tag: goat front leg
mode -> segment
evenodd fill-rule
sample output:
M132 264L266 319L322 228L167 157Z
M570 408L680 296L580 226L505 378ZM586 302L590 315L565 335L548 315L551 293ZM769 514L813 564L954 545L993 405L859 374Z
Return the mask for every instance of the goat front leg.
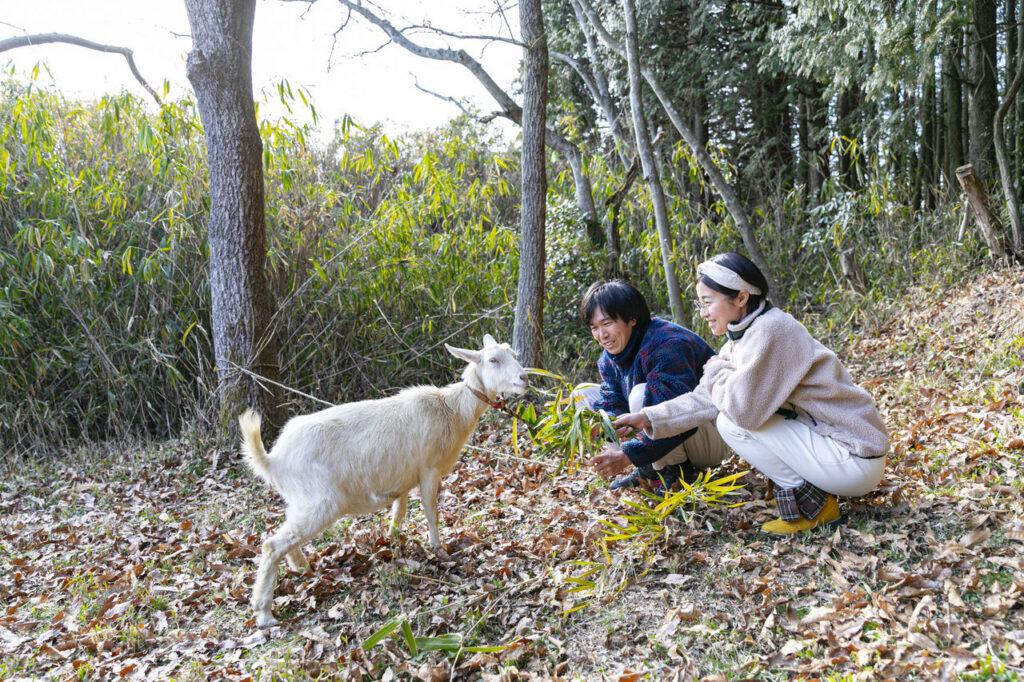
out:
M421 502L427 522L430 547L436 551L440 549L440 544L438 528L437 499L440 481L440 474L436 470L428 468L421 473L419 488Z
M397 536L401 528L407 509L407 505L408 493L402 493L396 498L392 504L391 523L391 531L392 535Z

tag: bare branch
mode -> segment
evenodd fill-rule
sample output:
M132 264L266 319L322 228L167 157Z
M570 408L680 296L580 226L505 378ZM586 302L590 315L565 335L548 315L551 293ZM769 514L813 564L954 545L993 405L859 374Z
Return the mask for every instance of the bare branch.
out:
M358 14L384 32L392 41L418 56L431 59L459 63L470 71L505 111L510 119L517 123L521 121L521 108L493 79L478 61L474 59L463 49L455 50L444 48L429 48L412 41L388 21L375 14L362 5L350 0L337 0L341 5Z
M461 102L452 96L445 96L421 86L415 74L409 73L413 76L414 82L414 86L421 91L427 94L435 97L443 101L450 102L460 109L466 116L473 117L473 116L466 106Z
M464 40L478 40L494 42L500 42L509 44L520 47L525 47L522 42L513 38L493 35L460 34L431 26L427 27L417 26L416 28L442 36Z
M121 54L126 60L129 68L136 79L153 98L161 108L163 103L155 91L142 76L136 66L133 56L133 51L128 48L98 43L72 35L57 33L46 33L21 36L0 40L0 52L22 47L33 46L55 43L65 43L101 52Z
M462 49L432 48L421 45L412 40L388 21L366 7L362 2L350 0L337 0L343 7L358 14L385 33L392 41L415 55L430 59L458 63L470 71L499 105L500 113L492 114L488 120L498 116L506 118L518 125L522 126L522 107L499 86L479 62ZM577 202L583 215L590 218L596 215L592 189L579 148L551 126L545 128L545 142L568 162L573 173Z

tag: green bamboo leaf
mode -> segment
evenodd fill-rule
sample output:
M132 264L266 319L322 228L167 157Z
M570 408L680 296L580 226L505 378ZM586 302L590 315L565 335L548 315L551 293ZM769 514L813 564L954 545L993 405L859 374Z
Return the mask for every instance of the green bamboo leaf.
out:
M181 345L185 345L188 336L191 331L198 323L198 321L193 321L187 328L184 333L181 340Z
M491 645L489 646L476 646L462 647L462 651L466 652L481 653L494 653L504 651L509 645Z
M605 410L601 409L598 413L601 419L601 423L603 434L605 439L621 447L621 442L615 430L610 417Z
M401 624L402 633L407 647L413 657L418 654L418 645L416 639L413 634L411 627L407 619L403 618Z
M361 649L368 650L393 633L404 621L404 617L400 616L387 621L384 626L372 634L361 645Z
M415 638L415 643L419 650L423 651L438 650L443 650L453 652L460 650L462 639L461 635L453 633L443 635L436 637L419 637Z

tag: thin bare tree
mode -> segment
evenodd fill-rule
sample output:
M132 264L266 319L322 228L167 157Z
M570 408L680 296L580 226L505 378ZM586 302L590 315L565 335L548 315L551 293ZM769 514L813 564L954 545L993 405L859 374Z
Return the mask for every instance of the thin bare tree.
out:
M633 0L622 0L626 32L626 52L630 85L630 97L634 134L643 173L651 198L661 251L666 285L673 317L678 322L682 323L683 307L680 287L675 267L674 245L663 188L644 114L642 91L643 82L640 71L636 16Z
M545 226L547 191L545 148L546 110L548 83L548 49L540 0L520 0L519 11L522 37L524 45L521 188L519 271L512 346L518 351L520 360L525 366L542 367L543 315L546 258L545 253Z
M262 145L254 107L251 66L255 0L185 0L194 46L187 59L186 73L194 88L205 133L210 170L209 269L212 304L213 339L220 405L219 432L225 436L230 422L248 406L256 406L264 416L271 435L283 424L283 413L277 347L271 331L271 304L264 269L266 254Z

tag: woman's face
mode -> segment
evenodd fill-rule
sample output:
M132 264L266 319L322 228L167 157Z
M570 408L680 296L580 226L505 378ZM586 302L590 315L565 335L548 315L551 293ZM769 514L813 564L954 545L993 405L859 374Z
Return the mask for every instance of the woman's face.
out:
M628 343L633 329L636 324L636 319L627 322L609 317L601 308L596 308L591 318L590 326L594 339L606 350L613 355L617 354L623 351Z
M741 291L739 295L732 299L719 292L713 290L702 282L696 283L697 303L700 309L700 315L708 324L712 333L717 336L725 334L729 323L737 322L743 318L749 294L745 291Z

